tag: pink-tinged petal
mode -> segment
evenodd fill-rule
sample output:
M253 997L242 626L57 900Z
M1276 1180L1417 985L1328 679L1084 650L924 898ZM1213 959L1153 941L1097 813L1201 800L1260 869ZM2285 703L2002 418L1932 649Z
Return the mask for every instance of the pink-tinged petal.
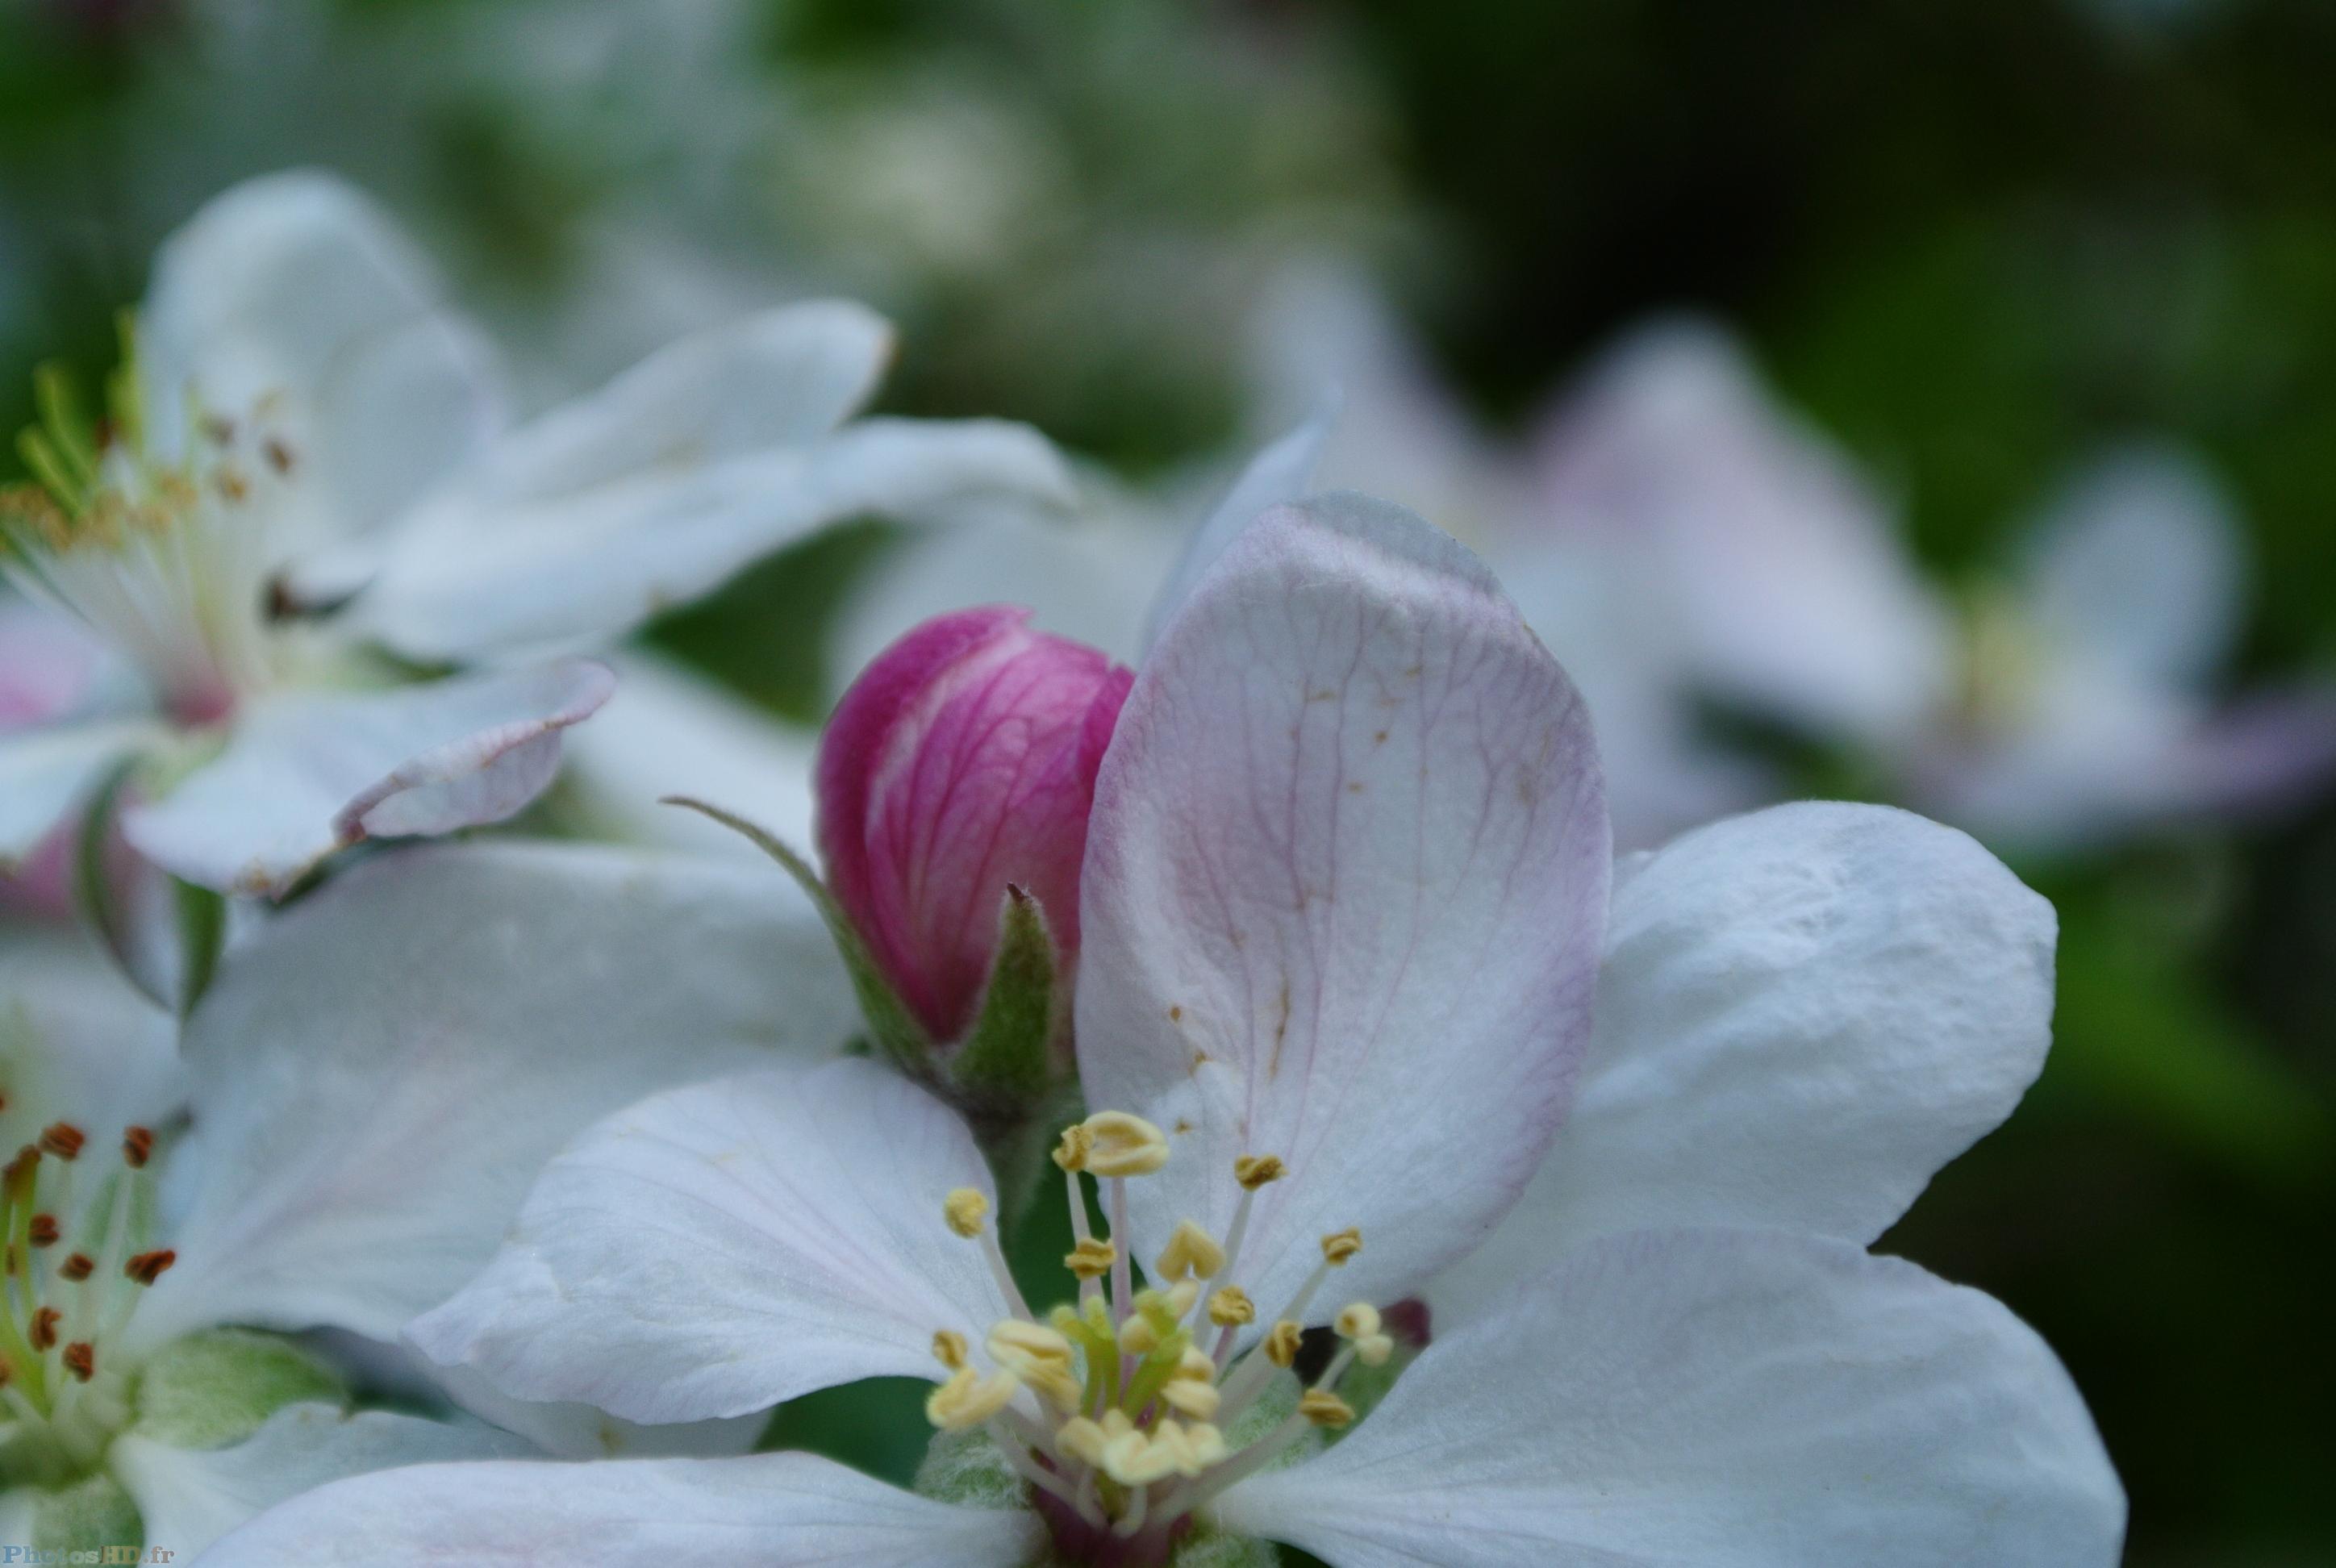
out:
M72 928L0 926L0 1143L13 1150L34 1142L48 1123L61 1118L90 1130L165 1125L183 1109L188 1093L173 1017L132 988L94 940Z
M145 1297L131 1330L157 1339L219 1321L293 1329L332 1326L384 1341L485 1267L542 1164L581 1128L661 1088L837 1050L856 1027L856 1008L822 924L776 868L593 847L501 842L425 846L365 862L258 926L233 948L186 1027L182 1049L194 1084L194 1129L170 1159L163 1196L179 1261Z
M1099 780L1083 890L1085 953L1076 1032L1089 1104L1144 1115L1171 1135L1165 1170L1130 1183L1139 1241L1189 1215L1223 1234L1238 1196L1231 1166L1238 1154L1278 1154L1290 1174L1260 1192L1238 1274L1269 1312L1316 1265L1318 1237L1359 1224L1366 1245L1335 1286L1339 1299L1395 1300L1477 1243L1521 1191L1563 1115L1584 1046L1611 863L1599 770L1581 700L1475 557L1407 512L1346 495L1270 511L1231 547L1168 628L1135 682Z
M1034 1513L968 1508L918 1497L814 1456L785 1452L719 1460L642 1460L586 1465L489 1463L417 1466L337 1483L278 1508L219 1543L205 1559L207 1568L367 1568L376 1564L461 1564L467 1568L635 1568L638 1563L745 1561L771 1568L1021 1568L1041 1551L1045 1536Z
M805 1392L877 1376L941 1377L931 1341L945 1328L976 1344L1009 1310L979 1247L948 1228L943 1200L959 1186L996 1195L985 1164L962 1120L924 1090L870 1061L848 1058L806 1071L776 1070L723 1079L656 1096L595 1125L546 1167L493 1263L471 1285L409 1327L408 1337L434 1360L472 1370L515 1398L584 1401L638 1422L693 1421L758 1411Z
M1527 1192L1488 1243L1430 1288L1439 1325L1460 1321L1515 1281L1601 1232L1689 1225L1776 1226L1869 1242L1897 1221L1939 1168L2005 1119L2041 1068L2050 1041L2056 920L2051 908L1969 836L1890 807L1806 803L1773 808L1696 831L1627 868L1615 885L1592 1042L1572 1114Z
M1690 1563L1716 1568L2112 1568L2120 1555L2126 1500L2080 1397L2047 1346L1997 1301L1842 1242L1770 1232L1635 1232L1600 1240L1512 1294L1494 1316L1434 1342L1362 1424L1323 1455L1229 1489L1215 1511L1228 1528L1296 1544L1345 1568L1613 1568L1620 1564Z
M1887 742L1917 725L1951 678L1950 627L1882 508L1838 452L1773 403L1738 346L1719 330L1699 324L1671 324L1638 334L1621 346L1552 417L1541 462L1543 493L1552 517L1650 551L1676 597L1673 613L1704 682L1728 698L1823 733Z
M107 663L107 649L76 620L58 611L10 598L0 598L0 735L30 725L48 723L74 710L87 696Z
M593 660L566 659L530 668L453 678L388 692L349 694L294 693L256 705L243 718L226 751L161 800L125 813L124 833L139 852L189 881L238 893L279 893L336 850L368 837L431 835L507 819L548 788L559 766L561 730L589 716L613 690L613 674Z
M132 1427L109 1448L105 1465L136 1503L149 1544L190 1556L280 1502L343 1478L420 1464L525 1458L531 1452L526 1442L474 1422L434 1420L384 1411L346 1412L331 1405L305 1402L285 1407L243 1441L224 1448L191 1449L160 1441Z
M817 779L819 845L829 885L901 998L937 1040L956 1040L972 1022L997 946L999 906L1011 884L1037 898L1066 974L1079 950L1078 884L1095 775L1133 677L1096 650L1028 629L1028 610L994 606L939 617L913 630L871 665L840 701L821 744Z

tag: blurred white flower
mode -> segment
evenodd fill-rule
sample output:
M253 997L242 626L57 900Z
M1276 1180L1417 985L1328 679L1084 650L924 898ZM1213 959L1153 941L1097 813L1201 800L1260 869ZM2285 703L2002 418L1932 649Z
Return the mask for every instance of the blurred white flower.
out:
M2217 678L2244 618L2240 532L2219 490L2191 459L2140 446L2107 454L2077 474L2023 534L2011 569L1958 607L1923 576L1881 502L1831 443L1777 409L1733 342L1708 326L1670 326L1644 332L1618 349L1547 422L1539 472L1552 512L1571 529L1611 538L1651 562L1698 685L1730 704L1864 755L1907 802L2011 849L2073 849L2189 817L2244 815L2322 785L2336 768L2336 684L2322 680L2222 701Z
M1270 512L1202 570L1138 676L1100 777L1081 901L1089 970L1077 999L1081 1079L1099 1112L1063 1135L1077 1304L1035 1315L1006 1268L990 1221L998 1196L967 1125L922 1089L863 1059L742 1076L657 1096L595 1126L549 1164L492 1266L408 1331L420 1347L521 1397L587 1399L643 1422L743 1415L817 1388L891 1375L931 1378L928 1415L946 1434L995 1445L997 1479L945 1463L917 1497L803 1454L582 1466L430 1466L349 1481L272 1513L222 1545L221 1562L269 1566L363 1550L414 1559L528 1548L596 1565L725 1547L790 1562L986 1565L1260 1561L1246 1542L1287 1541L1345 1568L1575 1561L2108 1565L2118 1554L2125 1502L2080 1399L2043 1343L1991 1300L1861 1250L1946 1158L2001 1115L2034 1070L2049 1011L2049 911L1967 839L1888 810L1841 806L1728 824L1636 868L1607 932L1609 837L1582 703L1480 564L1412 515L1337 496ZM1366 1414L1340 1391L1397 1349L1387 1308L1443 1277L1487 1235L1504 1288L1433 1342ZM1551 1149L1586 1066L1601 1103L1563 1193L1574 1223L1556 1248L1494 1229ZM1302 1390L1290 1373L1303 1327L1329 1325L1340 1345ZM1978 981L1951 1040L1903 1025ZM1620 1040L1591 1035L1592 984L1623 1005ZM1095 1235L1080 1174L1096 1179L1111 1231Z
M3 570L26 592L84 621L145 677L152 710L21 731L0 741L0 856L20 856L125 757L161 758L143 777L156 797L128 808L123 831L137 851L187 881L236 892L281 892L334 849L368 836L433 833L511 816L552 781L563 730L599 708L613 685L606 666L552 653L607 644L811 530L859 514L954 515L1005 497L1040 504L1064 484L1052 450L1022 426L854 418L891 350L889 328L860 307L826 301L767 312L664 349L589 397L511 429L485 346L452 310L426 261L356 192L320 175L294 173L250 182L215 200L167 246L104 420L86 420L54 379L44 383L48 425L31 443L47 494L26 488L5 501ZM482 673L380 691L404 672L365 653L375 648L428 666L481 664Z

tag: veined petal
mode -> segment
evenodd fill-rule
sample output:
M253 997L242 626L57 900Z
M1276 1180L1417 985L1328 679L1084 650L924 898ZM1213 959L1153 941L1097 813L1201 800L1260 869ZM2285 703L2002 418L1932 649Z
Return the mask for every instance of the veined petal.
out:
M242 893L279 893L334 851L370 836L430 835L508 818L542 792L558 770L561 730L589 716L608 698L615 679L605 665L565 658L537 667L454 678L387 692L345 694L294 693L257 706L240 725L226 752L160 801L124 813L124 834L141 853L190 882Z
M762 856L745 839L699 814L658 804L667 794L684 794L739 812L792 844L811 842L816 734L756 706L675 661L628 647L605 656L618 676L614 694L589 723L564 735L567 786L579 790L594 816L613 822L632 840L702 852Z
M1191 534L1183 550L1159 587L1146 619L1144 645L1147 650L1158 638L1171 618L1192 596L1208 570L1244 530L1270 507L1296 502L1311 492L1313 473L1338 418L1341 402L1336 394L1325 394L1310 416L1254 455L1217 505Z
M1966 834L1886 806L1803 803L1755 813L1691 833L1633 865L1615 885L1593 1038L1572 1114L1529 1190L1486 1246L1437 1281L1430 1296L1445 1323L1573 1246L1602 1232L1690 1225L1778 1226L1869 1242L1897 1221L1938 1169L2004 1119L2039 1071L2050 1041L2056 920L2051 907Z
M434 1420L383 1411L348 1413L326 1404L301 1403L280 1409L246 1440L224 1448L203 1450L177 1447L131 1430L114 1440L106 1465L138 1503L148 1544L190 1556L280 1502L347 1476L433 1462L521 1458L530 1451L521 1440L475 1422Z
M744 1414L821 1388L878 1376L939 1376L932 1337L944 1328L978 1344L990 1324L1010 1313L978 1246L954 1234L942 1217L947 1193L964 1186L995 1198L986 1164L961 1119L926 1091L867 1059L847 1058L806 1071L766 1070L658 1095L594 1126L545 1168L503 1247L482 1276L409 1328L409 1338L438 1361L474 1368L504 1392L524 1399L583 1401L638 1422L673 1422Z
M580 1127L658 1088L778 1060L777 1049L822 1054L850 1037L857 1014L824 931L799 893L774 869L603 849L504 842L423 847L362 864L263 925L235 950L188 1023L183 1050L194 1079L195 1128L167 1171L164 1213L180 1261L146 1297L131 1329L154 1339L218 1321L293 1329L331 1325L384 1340L484 1267L542 1163Z
M1139 1241L1191 1216L1222 1236L1238 1194L1231 1167L1239 1154L1280 1155L1290 1174L1258 1193L1241 1281L1268 1311L1315 1265L1318 1237L1360 1224L1366 1247L1340 1277L1341 1299L1395 1300L1478 1242L1521 1191L1562 1116L1583 1048L1611 866L1599 769L1580 699L1473 556L1406 512L1341 495L1270 511L1229 550L1170 626L1138 677L1099 778L1081 895L1085 947L1076 1023L1083 1079L1092 1106L1137 1112L1172 1135L1168 1165L1131 1186Z
M1562 1568L1659 1563L1767 1568L1814 1563L1873 1568L2111 1568L2120 1554L2125 1498L2078 1393L2043 1341L1992 1299L1836 1240L1757 1232L1662 1232L1601 1238L1508 1298L1494 1314L1435 1342L1353 1434L1316 1458L1235 1485L1216 1507L1229 1528L1293 1544L1348 1568L1494 1568L1525 1562Z
M624 634L657 612L708 593L745 566L822 527L862 515L941 521L993 508L1067 503L1068 482L1055 450L1028 427L1000 422L865 419L806 446L778 445L697 462L643 467L569 492L479 502L458 491L424 508L384 560L380 573L351 609L353 627L414 657L459 659L511 648L597 644Z
M159 726L143 719L108 719L78 724L60 724L0 733L0 871L11 870L35 848L96 788L110 768L162 735Z
M524 1568L553 1563L580 1568L628 1568L644 1562L697 1562L745 1558L771 1568L1019 1568L1041 1549L1045 1532L1031 1512L972 1509L918 1497L814 1456L784 1452L719 1460L646 1460L583 1465L501 1463L421 1466L342 1482L284 1505L221 1542L206 1561L218 1568L331 1568L384 1563L464 1564L466 1568Z

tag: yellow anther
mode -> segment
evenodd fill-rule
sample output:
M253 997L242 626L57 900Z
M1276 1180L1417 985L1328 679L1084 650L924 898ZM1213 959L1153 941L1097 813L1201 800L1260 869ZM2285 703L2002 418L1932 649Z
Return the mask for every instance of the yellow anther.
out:
M1213 1359L1206 1352L1193 1346L1187 1346L1180 1358L1178 1365L1170 1375L1172 1380L1187 1380L1197 1379L1213 1382L1217 1370Z
M1344 1427L1355 1419L1353 1407L1336 1395L1325 1389L1317 1388L1309 1390L1299 1398L1298 1412L1314 1425L1320 1427Z
M1215 1416L1222 1402L1222 1394L1212 1383L1192 1378L1172 1378L1159 1391L1159 1398L1183 1415L1199 1420L1209 1420Z
M1362 1236L1358 1228L1350 1228L1321 1237L1320 1246L1325 1261L1334 1266L1342 1266L1362 1250Z
M1091 1140L1085 1154L1085 1169L1099 1177L1124 1177L1148 1174L1158 1171L1166 1163L1170 1151L1165 1135L1152 1123L1128 1113L1109 1111L1091 1115L1083 1125Z
M942 1329L933 1334L932 1351L937 1360L944 1367L953 1372L963 1369L967 1365L968 1346L964 1337L953 1330Z
M1381 1327L1381 1316L1377 1310L1368 1302L1358 1301L1348 1306L1339 1312L1334 1320L1335 1330L1340 1338L1356 1340L1378 1334Z
M1116 1258L1116 1247L1107 1240L1091 1238L1078 1242L1072 1252L1064 1256L1065 1266L1076 1276L1082 1280L1099 1279L1109 1271Z
M1089 1465L1098 1464L1106 1440L1105 1430L1095 1420L1078 1416L1067 1421L1056 1431L1056 1446L1063 1453Z
M1290 1320L1283 1320L1275 1323L1263 1342L1264 1354L1273 1365L1285 1368L1292 1365L1296 1358L1302 1335L1301 1326Z
M925 1408L929 1420L939 1428L951 1431L961 1430L983 1424L1006 1407L1017 1391L1020 1384L1012 1373L1001 1370L984 1377L969 1367L958 1369L929 1397Z
M1382 1367L1390 1358L1395 1348L1395 1339L1383 1332L1362 1337L1354 1342L1357 1359L1368 1367Z
M1167 1245L1158 1256L1153 1272L1154 1278L1167 1281L1180 1281L1189 1275L1201 1279L1212 1278L1222 1269L1226 1261L1223 1249L1199 1223L1188 1218L1179 1222Z
M1246 1190L1252 1192L1282 1177L1285 1174L1284 1163L1276 1155L1243 1155L1235 1158L1234 1172L1238 1183Z
M1189 1311L1199 1296L1200 1287L1196 1281L1186 1280L1173 1285L1165 1294L1165 1308L1170 1322L1181 1320Z
M1122 1350L1132 1356L1144 1356L1158 1349L1163 1335L1151 1317L1139 1311L1129 1316L1117 1331L1117 1343Z
M1073 1364L1073 1348L1068 1339L1055 1328L1009 1317L994 1324L986 1337L986 1349L999 1364L1020 1374L1026 1366L1052 1366L1068 1369Z
M969 1239L981 1235L990 1206L988 1199L977 1190L960 1187L949 1193L944 1201L944 1215L949 1229L959 1237Z
M1228 1446L1219 1428L1205 1421L1195 1421L1185 1427L1185 1439L1191 1461L1194 1467L1187 1475L1197 1475L1201 1469L1222 1461L1228 1456Z
M1084 1124L1075 1124L1064 1129L1057 1145L1052 1154L1053 1161L1066 1173L1085 1170L1087 1154L1094 1143L1094 1136Z
M1148 1485L1178 1472L1183 1463L1182 1430L1172 1421L1163 1420L1153 1435L1133 1429L1107 1438L1097 1462L1106 1475L1124 1486Z
M1256 1314L1254 1303L1239 1286L1226 1286L1213 1292L1208 1299L1207 1312L1212 1322L1220 1327L1244 1326L1254 1320Z

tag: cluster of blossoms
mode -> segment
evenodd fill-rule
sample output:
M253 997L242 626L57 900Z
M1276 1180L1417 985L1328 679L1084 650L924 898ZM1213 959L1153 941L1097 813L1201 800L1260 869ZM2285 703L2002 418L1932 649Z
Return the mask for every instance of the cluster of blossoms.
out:
M438 677L418 667L617 634L825 518L1052 494L1053 465L1026 432L853 421L871 342L848 307L808 307L653 360L588 407L523 426L374 514L405 519L298 560L278 553L343 422L452 420L442 311L354 320L336 257L403 255L345 191L296 181L254 209L301 237L275 288L178 297L180 317L282 317L280 338L229 332L200 376L126 371L101 438L54 392L35 461L50 493L13 503L11 574L114 642L146 681L137 765L47 722L80 700L34 704L0 742L16 847L84 801L83 901L105 911L104 832L185 882L286 897L230 905L155 1006L50 919L0 929L0 1130L24 1148L0 1180L0 1537L70 1547L144 1544L238 1568L327 1563L622 1563L722 1552L781 1563L1232 1568L1297 1548L1344 1568L1611 1562L2109 1564L2126 1505L2081 1398L2047 1347L1997 1302L1868 1251L1942 1165L2010 1114L2049 1045L2052 911L1966 835L1886 807L1802 803L1716 822L1619 862L1591 708L1481 560L1399 506L1310 488L1320 421L1265 451L1170 568L1134 669L998 607L953 609L895 639L838 704L807 781L729 771L660 782L779 863L496 838L327 862L337 844L501 819L550 784L558 739L630 674L570 659ZM754 1452L771 1410L808 1393L884 1378L922 1379L931 1446L910 1488L801 1452ZM317 637L414 686L275 703ZM816 795L816 865L758 819L798 785ZM387 703L477 726L414 755ZM184 429L155 435L156 385L175 388Z

